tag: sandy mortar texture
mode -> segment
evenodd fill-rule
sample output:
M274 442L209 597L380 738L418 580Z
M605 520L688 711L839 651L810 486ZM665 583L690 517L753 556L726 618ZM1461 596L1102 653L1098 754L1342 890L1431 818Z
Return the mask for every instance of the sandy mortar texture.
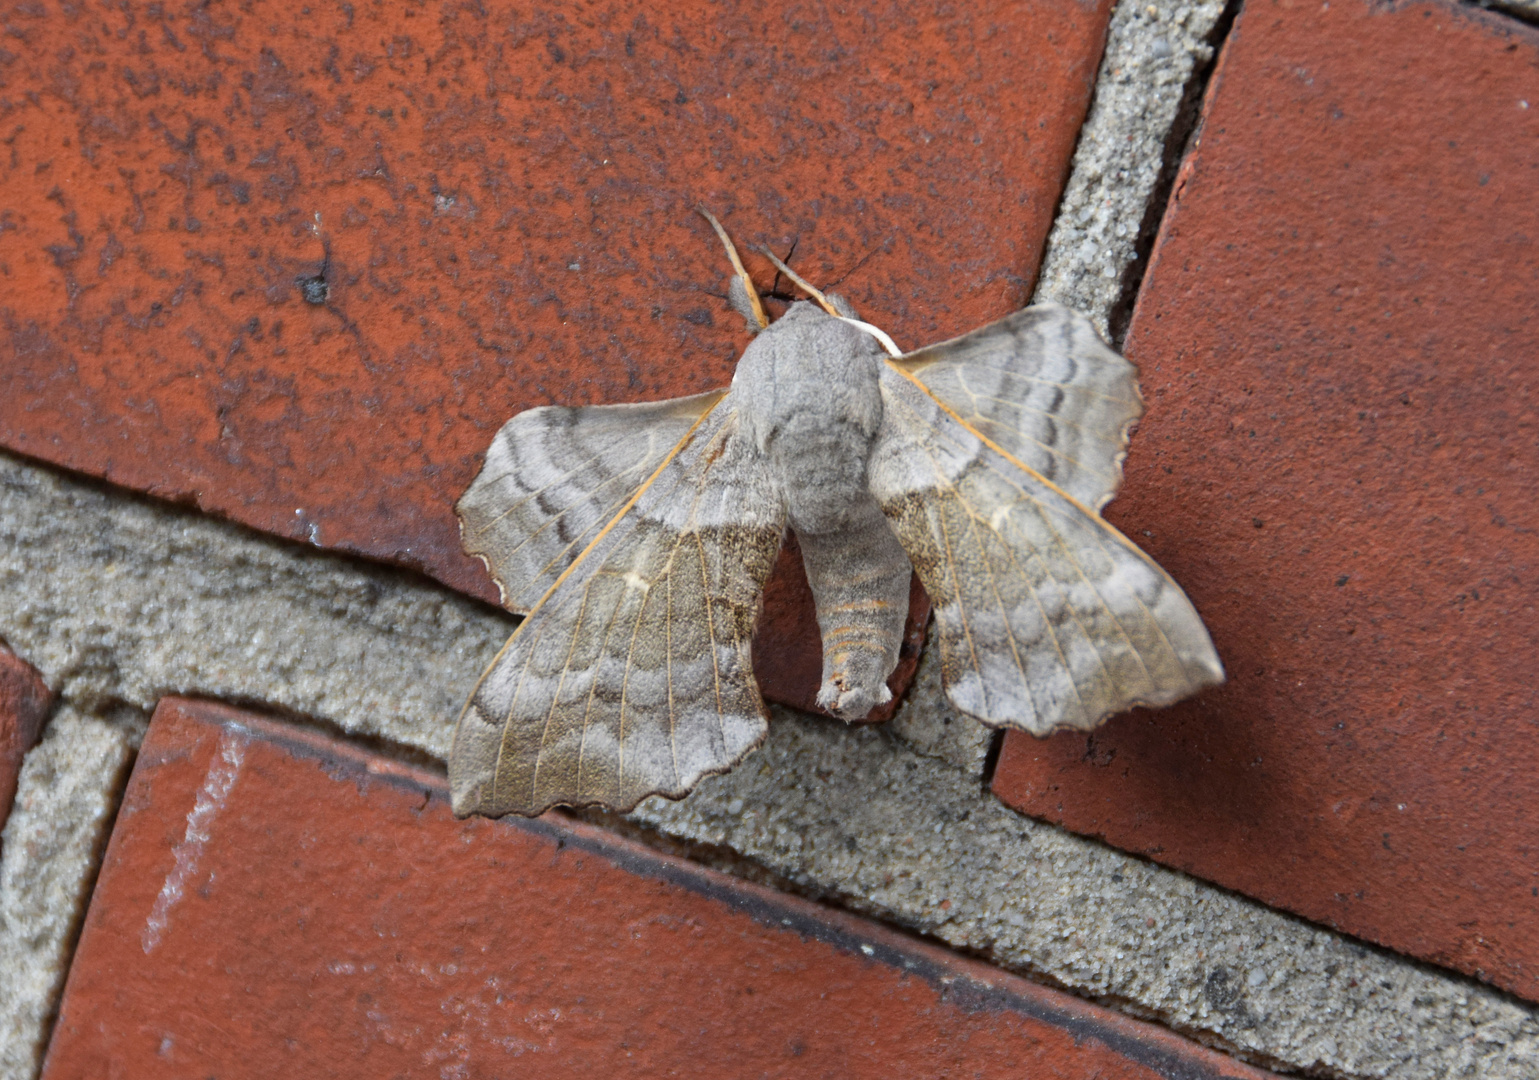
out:
M1213 40L1226 6L1221 0L1151 4L1124 1L1114 11L1090 112L1081 131L1070 176L1048 242L1033 300L1052 300L1085 312L1107 338L1116 344L1126 323L1125 298L1142 273L1139 261L1148 250L1157 221L1149 212L1152 200L1162 196L1186 140L1190 108L1214 54Z

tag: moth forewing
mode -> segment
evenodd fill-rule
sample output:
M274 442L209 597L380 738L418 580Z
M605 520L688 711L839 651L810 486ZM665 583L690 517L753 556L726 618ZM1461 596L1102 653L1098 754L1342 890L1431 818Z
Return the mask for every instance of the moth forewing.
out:
M1117 491L1130 433L1144 411L1134 366L1106 345L1084 315L1056 304L1040 304L1017 312L960 337L921 349L894 362L973 430L1093 510L1099 511Z

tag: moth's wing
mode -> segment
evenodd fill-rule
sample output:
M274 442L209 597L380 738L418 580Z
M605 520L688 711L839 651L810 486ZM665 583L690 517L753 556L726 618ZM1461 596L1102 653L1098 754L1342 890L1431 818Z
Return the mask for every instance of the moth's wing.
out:
M501 428L488 451L484 467L456 506L466 552L482 558L498 585L504 606L518 613L528 612L704 415L726 392L716 392L659 402L585 407L540 407L518 413Z
M782 496L749 439L742 435L730 400L709 412L532 611L482 677L458 721L448 773L455 813L534 815L553 805L604 805L624 811L652 793L681 798L705 775L726 771L762 741L768 726L753 673L749 648L762 588L778 553L785 522Z
M910 353L896 363L979 434L1086 506L1099 512L1118 489L1130 431L1144 412L1134 366L1105 345L1085 315L1056 304L1037 304L963 336Z
M909 374L890 364L881 377L885 413L867 475L872 489L934 602L947 695L957 707L987 723L1045 735L1059 728L1087 730L1132 705L1166 705L1223 680L1222 667L1199 615L1176 583L1148 557L1085 505L996 447L952 414Z

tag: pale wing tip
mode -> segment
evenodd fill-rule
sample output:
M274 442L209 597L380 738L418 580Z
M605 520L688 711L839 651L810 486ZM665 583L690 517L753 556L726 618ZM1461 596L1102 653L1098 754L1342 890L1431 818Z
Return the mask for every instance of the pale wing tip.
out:
M479 505L481 494L477 489L481 479L479 474L476 479L457 501L454 510L459 529L462 550L482 563L498 590L500 606L517 614L527 614L527 609L514 605L507 585L498 574L491 558L492 553L484 547L474 533L477 528L474 520L480 512Z
M475 815L490 818L499 818L510 814L522 817L536 817L552 807L564 803L558 798L543 804L523 803L505 798L499 799L491 782L492 778L488 771L466 764L451 754L449 766L449 783L451 808L456 817L465 818Z
M491 818L499 818L510 814L523 817L536 817L553 808L562 807L575 809L598 808L617 813L629 813L644 800L655 796L677 802L689 796L700 782L709 776L725 773L739 763L741 759L728 765L710 769L676 786L634 791L622 795L602 796L581 796L569 794L556 794L540 801L522 804L508 801L499 801L481 781L462 786L456 785L451 769L450 794L453 813L460 818L476 815Z
M1207 649L1200 654L1191 658L1192 663L1189 667L1195 665L1201 673L1194 678L1200 688L1222 685L1227 679L1226 671L1214 647L1209 641Z
M451 808L456 817L463 818L475 815L491 818L499 818L509 814L525 817L537 817L552 806L560 804L559 798L539 805L532 801L520 801L496 790L494 768L488 760L484 749L479 753L464 751L457 745L451 752L448 767L448 780Z
M476 761L466 759L476 755L467 755L457 744L451 751L448 766L448 780L451 808L456 817L464 818L476 814L493 818L507 812L509 808L495 808L487 796L491 778L490 772ZM457 743L462 732L457 732ZM466 722L462 718L461 727Z
M1203 690L1223 684L1226 679L1224 668L1214 648L1209 642L1206 648L1181 655L1183 679L1168 683L1153 693L1126 697L1113 707L1097 713L1082 713L1077 716L1040 717L1028 702L1021 711L1022 715L1003 715L1000 710L989 708L969 693L966 681L945 686L946 697L953 707L991 728L1018 730L1039 738L1046 738L1060 731L1088 732L1101 726L1112 718L1136 708L1165 708L1194 696Z
M449 788L451 808L456 817L463 818L479 813L485 814L482 808L484 785L479 777L464 777L462 766L451 753L449 768Z
M539 811L525 811L496 797L496 765L501 749L501 726L492 722L483 710L478 699L480 683L466 704L457 722L448 760L448 780L451 808L457 817L467 817L473 814L489 817L499 817L511 812L522 813L531 816ZM482 679L491 673L499 661L494 661Z
M561 802L557 800L541 805L537 805L498 798L492 787L490 775L484 770L473 770L465 776L465 769L452 754L449 766L449 783L451 808L456 817L465 818L474 815L490 818L498 818L511 814L523 817L535 817Z
M469 788L463 788L455 784L451 777L450 794L452 811L457 818L465 818L478 813L482 813L481 786L477 785Z
M533 818L539 816L552 807L563 804L558 801L539 806L504 804L485 796L483 787L477 786L469 791L456 791L451 786L451 808L457 818L476 816L498 818L508 815Z

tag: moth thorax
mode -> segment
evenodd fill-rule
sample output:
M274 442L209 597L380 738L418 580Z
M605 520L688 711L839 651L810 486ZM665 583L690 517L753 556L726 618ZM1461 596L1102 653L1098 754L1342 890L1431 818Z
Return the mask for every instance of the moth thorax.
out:
M857 425L835 422L817 430L784 431L771 445L770 456L781 481L786 500L789 524L800 533L832 533L848 528L858 505L870 498L865 484L871 437Z
M733 397L751 441L766 458L784 494L791 526L800 532L827 533L847 526L850 506L865 495L867 459L882 418L879 348L870 336L808 304L798 303L780 320L770 325L746 348L734 378Z

